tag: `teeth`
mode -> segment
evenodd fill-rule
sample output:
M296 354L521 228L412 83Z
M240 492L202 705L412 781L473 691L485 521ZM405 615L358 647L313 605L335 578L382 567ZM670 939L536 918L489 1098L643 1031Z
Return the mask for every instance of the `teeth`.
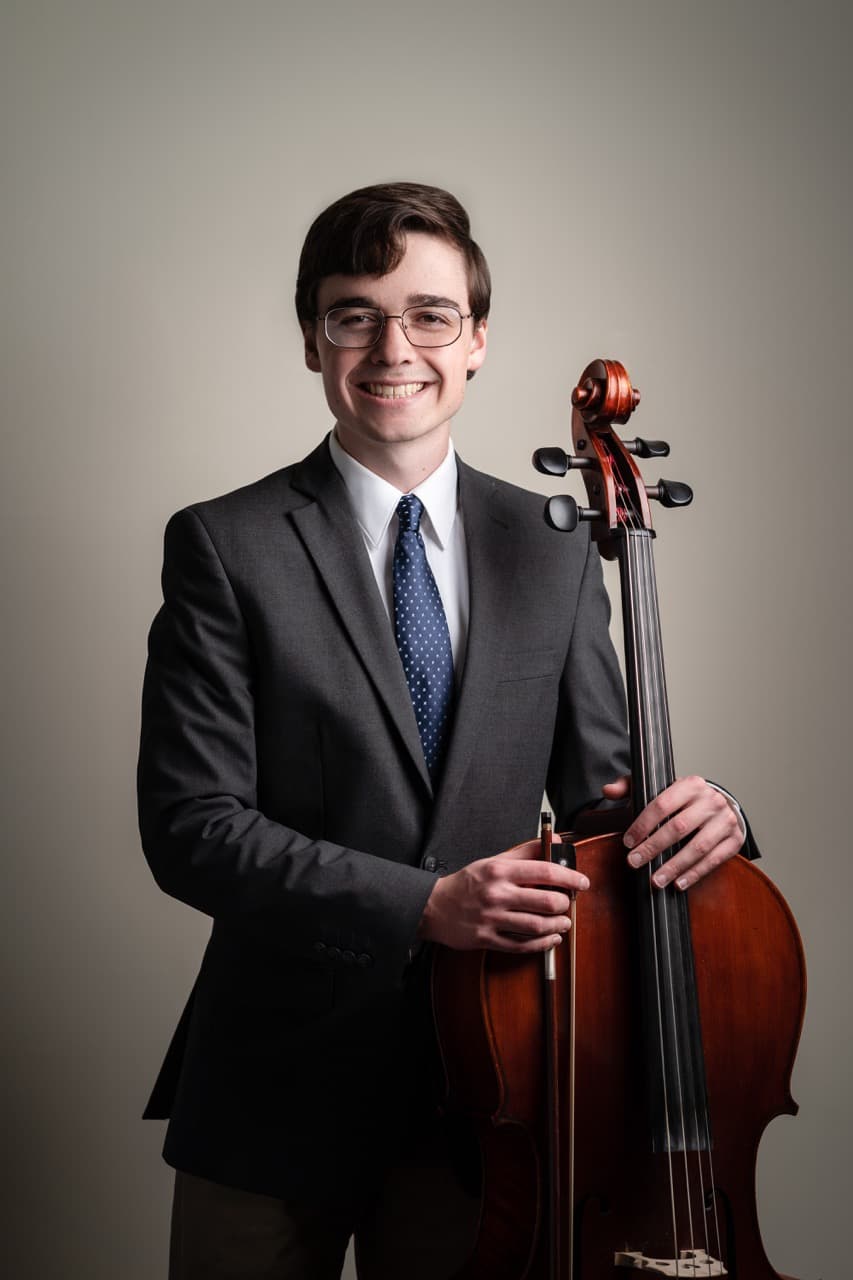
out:
M371 394L379 397L392 399L409 397L422 390L426 384L421 382L396 385L380 383L371 383L365 384L366 390Z

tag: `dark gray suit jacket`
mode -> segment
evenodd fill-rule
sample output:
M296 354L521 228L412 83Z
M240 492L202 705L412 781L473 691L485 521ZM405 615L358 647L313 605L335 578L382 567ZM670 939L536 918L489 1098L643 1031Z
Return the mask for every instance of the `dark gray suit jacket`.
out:
M470 617L466 659L444 776L434 795L393 636L344 487L324 442L305 460L232 494L180 511L167 527L163 578L164 604L152 626L145 683L139 775L140 823L145 854L162 889L213 917L212 934L196 984L145 1114L170 1117L164 1157L179 1168L229 1184L277 1195L348 1204L365 1191L429 1089L425 1076L429 1056L423 992L409 954L435 876L534 836L545 786L560 826L628 767L621 680L607 630L609 612L597 555L583 527L568 537L545 526L542 499L459 464L460 498L469 557Z

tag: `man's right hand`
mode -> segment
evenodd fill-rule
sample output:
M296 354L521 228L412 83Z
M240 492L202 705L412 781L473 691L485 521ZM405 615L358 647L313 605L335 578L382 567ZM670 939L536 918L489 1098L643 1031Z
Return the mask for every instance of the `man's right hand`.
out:
M438 880L427 902L418 931L419 938L441 943L454 949L465 950L482 948L522 954L546 951L561 941L570 926L569 912L572 893L590 888L586 876L557 864L541 860L539 840L526 842L500 854L473 862L459 871ZM555 854L560 839L554 836Z

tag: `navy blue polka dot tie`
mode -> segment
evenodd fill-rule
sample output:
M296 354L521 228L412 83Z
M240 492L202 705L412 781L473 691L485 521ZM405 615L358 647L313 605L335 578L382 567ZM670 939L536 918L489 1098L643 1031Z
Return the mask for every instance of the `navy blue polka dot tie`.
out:
M448 626L440 595L427 560L424 544L419 529L424 504L414 495L408 494L401 498L396 509L399 526L393 561L393 591L395 635L411 697L426 762L432 779L436 781L440 771L450 726L453 691L453 661Z

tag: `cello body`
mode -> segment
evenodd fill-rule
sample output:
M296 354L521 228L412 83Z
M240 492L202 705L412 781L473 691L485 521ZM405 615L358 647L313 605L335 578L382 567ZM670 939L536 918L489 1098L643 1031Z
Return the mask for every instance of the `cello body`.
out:
M649 1150L638 982L633 953L632 897L620 834L588 837L575 843L577 865L593 886L576 909L573 946L566 941L557 954L558 1000L568 1008L574 967L576 1014L574 1050L574 1179L563 1178L563 1240L573 1239L573 1258L556 1271L557 1280L598 1280L627 1273L613 1261L620 1250L663 1262L689 1246L674 1240L665 1154ZM779 892L757 867L738 856L690 892L690 913L713 1133L713 1183L689 1205L683 1193L676 1202L681 1223L694 1216L693 1242L699 1250L710 1240L729 1274L742 1280L777 1280L762 1244L755 1204L755 1167L761 1134L775 1115L797 1112L788 1087L803 1015L804 957L795 921ZM541 1154L546 1145L541 1056L520 1041L520 1030L542 1045L544 1033L540 967L532 957L443 952L435 959L433 980L436 1009L444 1009L442 1055L450 1097L477 1125L483 1159L484 1207L478 1248L458 1280L550 1280L546 1235L548 1188ZM570 1088L569 1044L562 1034L560 1087L566 1095ZM561 1163L566 1169L570 1136L568 1124L561 1134ZM464 1009L482 1013L473 1029ZM681 1276L715 1274L683 1267ZM687 1160L698 1166L697 1153L687 1152ZM464 1037L464 1052L450 1051Z
M574 906L572 930L555 952L550 981L543 980L542 957L436 949L433 966L433 1000L450 1110L466 1113L478 1131L483 1170L483 1205L477 1250L454 1280L617 1280L638 1272L661 1276L728 1276L746 1280L781 1280L762 1247L756 1206L755 1177L759 1141L768 1123L780 1113L796 1113L789 1084L804 1013L805 963L797 926L779 891L758 868L738 855L689 890L657 889L628 867L620 829L593 835L567 834L562 846L592 886ZM649 548L639 540L636 560L623 575L627 687L634 759L633 791L638 808L673 779L660 645L637 641L635 609L655 583L645 566ZM587 368L580 384L604 381L598 403L610 397L627 417L638 401L621 366L600 360ZM599 469L585 477L591 494L613 486L613 511L625 511L621 461L602 486ZM593 434L575 408L575 444ZM660 743L650 743L650 726L661 727ZM605 473L613 446L605 441ZM631 534L648 532L632 520Z

